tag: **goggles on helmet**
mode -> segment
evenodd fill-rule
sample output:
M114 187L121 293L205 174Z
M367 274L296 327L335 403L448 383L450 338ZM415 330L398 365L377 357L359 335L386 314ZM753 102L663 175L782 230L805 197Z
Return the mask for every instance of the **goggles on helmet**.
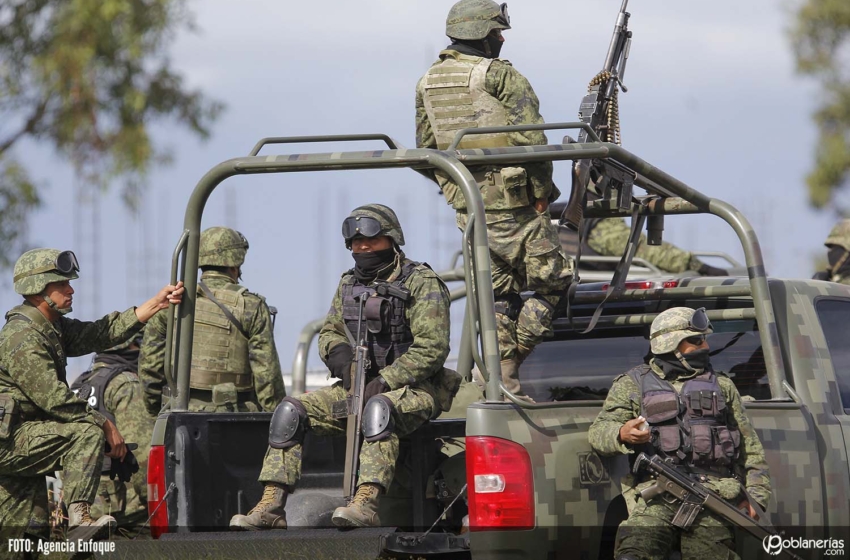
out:
M499 23L510 27L510 16L509 16L507 3L502 3L500 6L500 13L494 19Z
M702 344L706 339L706 335L700 334L701 335L696 335L685 338L684 340L693 345L698 346Z
M15 276L13 280L17 281L22 278L48 272L56 271L63 275L68 275L74 272L79 272L80 268L76 257L73 251L61 251L57 256L53 264L27 271L26 273Z
M696 310L690 319L687 328L675 327L671 327L657 331L651 335L650 339L653 339L659 336L673 332L685 330L704 332L712 328L710 321L707 316L705 308L701 307Z
M350 241L358 235L372 238L381 234L382 228L380 223L377 219L366 216L358 216L356 217L349 217L345 219L342 225L342 235L346 241Z

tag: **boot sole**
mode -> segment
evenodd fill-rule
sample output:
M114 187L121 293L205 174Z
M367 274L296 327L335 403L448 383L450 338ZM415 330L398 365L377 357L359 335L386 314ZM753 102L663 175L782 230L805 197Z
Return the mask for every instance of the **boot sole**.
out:
M262 527L255 526L243 521L242 519L234 520L232 519L229 525L230 530L237 531L254 531L277 530L285 530L288 528L286 526Z
M118 523L114 520L105 523L88 526L84 528L78 526L73 528L68 531L67 538L76 542L77 540L90 541L98 540L108 536L110 531L113 531L116 527Z
M332 517L332 523L336 526L340 528L363 528L376 527L377 525L366 524L356 520L335 513Z

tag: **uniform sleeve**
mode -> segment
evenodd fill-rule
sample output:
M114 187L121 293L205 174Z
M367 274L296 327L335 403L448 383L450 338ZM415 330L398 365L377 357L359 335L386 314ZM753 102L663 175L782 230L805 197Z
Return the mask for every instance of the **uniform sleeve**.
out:
M409 385L415 385L431 378L444 363L448 356L450 347L450 297L445 286L435 273L428 269L419 269L418 273L411 276L405 285L410 289L412 298L406 312L413 338L413 342L409 349L389 366L379 372L393 390Z
M492 63L486 77L485 88L506 107L508 125L534 124L541 124L545 122L539 111L539 100L528 80L508 63L496 60ZM560 192L554 184L552 179L553 169L552 161L524 164L536 199L555 200L560 196ZM515 146L544 145L548 143L547 137L543 131L525 131L509 133L510 143Z
M589 428L588 437L591 447L601 455L629 454L634 453L634 449L619 441L619 431L624 423L639 416L639 405L630 396L638 394L638 389L630 377L624 375L615 379L603 405L602 410Z
M105 389L105 406L115 417L117 427L127 443L138 443L138 447L133 453L139 463L140 469L131 479L131 483L142 501L146 501L147 491L146 477L148 456L155 421L147 412L144 401L142 387L135 374L128 372L118 375L111 380Z
M101 427L106 419L100 413L88 406L87 402L77 397L66 384L59 380L54 360L49 350L41 341L41 335L28 328L21 328L6 338L0 352L3 357L4 365L11 380L29 401L53 419L63 423L80 422L88 422Z
M723 387L727 404L730 408L741 435L741 449L737 464L744 474L744 484L748 493L763 507L767 506L771 496L771 490L769 470L763 446L744 409L739 392L730 379L720 376L719 380Z
M286 392L282 376L280 362L273 335L273 329L270 311L265 301L257 297L257 308L250 324L249 331L251 335L248 347L248 356L253 378L254 386L258 401L264 411L273 411L282 399L286 396Z
M139 322L135 312L135 308L131 308L121 313L113 312L94 322L85 322L64 317L60 318L60 328L62 332L63 344L67 355L73 357L101 351L123 342L130 338L144 327L143 323Z
M163 388L166 384L164 371L166 334L167 328L167 316L165 312L156 314L148 321L140 349L138 373L143 390L145 407L150 415L157 416L162 407L162 394Z
M324 324L319 333L319 344L318 346L320 358L326 363L331 349L339 344L351 345L345 331L343 319L343 309L341 287L342 289L342 282L340 282L333 299Z

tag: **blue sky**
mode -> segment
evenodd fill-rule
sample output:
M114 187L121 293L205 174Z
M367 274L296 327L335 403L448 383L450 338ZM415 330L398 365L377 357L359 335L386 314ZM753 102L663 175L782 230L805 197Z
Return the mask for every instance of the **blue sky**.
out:
M154 126L155 139L172 153L174 164L155 169L139 213L135 217L123 208L117 191L99 196L97 206L77 202L70 166L42 147L24 143L16 153L45 187L47 205L32 218L30 244L75 249L82 266L73 315L84 320L143 301L167 281L171 254L182 228L185 203L198 180L219 161L245 154L263 136L384 132L410 147L414 145L413 101L415 84L445 44L444 21L452 0L383 0L291 2L207 0L190 2L199 30L180 33L170 53L189 84L228 105L205 144L166 122ZM748 216L760 237L770 275L807 278L835 216L809 210L803 181L813 156L815 131L810 117L819 100L816 85L795 75L786 28L795 2L718 0L709 4L664 1L631 3L633 43L626 79L629 92L620 97L624 147L692 186L735 205ZM407 169L244 177L227 180L210 198L203 226L226 225L241 230L252 244L244 270L244 284L280 309L275 335L284 371L289 371L297 335L304 323L326 312L340 275L352 262L339 236L340 223L351 208L370 201L388 204L398 212L407 236L407 255L442 270L460 243L452 211L427 181ZM573 121L587 83L601 67L620 0L525 0L509 5L513 25L501 54L530 79L541 101L541 111L548 122ZM734 232L711 215L667 218L664 239L695 250L720 250L744 260ZM269 147L264 153L343 150L343 146ZM0 306L7 309L19 301L8 280L0 285ZM556 181L568 197L568 167L556 163ZM71 362L71 376L87 367L88 358ZM378 143L360 143L350 149L378 148Z

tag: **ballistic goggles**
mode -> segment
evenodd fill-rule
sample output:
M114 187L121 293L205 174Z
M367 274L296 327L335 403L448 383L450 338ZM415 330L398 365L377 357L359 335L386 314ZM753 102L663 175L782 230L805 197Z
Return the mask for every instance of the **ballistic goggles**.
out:
M509 16L507 3L502 3L500 6L500 13L494 19L499 23L506 26L510 27L510 16Z
M706 339L706 335L700 334L701 335L696 335L685 338L684 340L693 345L698 346L702 344Z
M650 339L653 339L665 334L686 330L690 330L700 332L704 332L712 328L710 321L707 316L705 308L703 307L696 310L690 319L687 327L683 328L680 326L669 327L658 331L652 334Z
M355 217L349 217L344 220L342 226L342 234L346 242L350 242L355 237L359 235L370 238L380 235L382 231L382 227L379 221L374 218L366 216L359 216Z
M53 264L29 270L25 273L20 274L14 277L13 281L17 281L22 278L44 273L49 272L57 272L63 275L68 275L74 272L79 272L80 268L76 257L73 251L68 250L60 252L55 259Z

